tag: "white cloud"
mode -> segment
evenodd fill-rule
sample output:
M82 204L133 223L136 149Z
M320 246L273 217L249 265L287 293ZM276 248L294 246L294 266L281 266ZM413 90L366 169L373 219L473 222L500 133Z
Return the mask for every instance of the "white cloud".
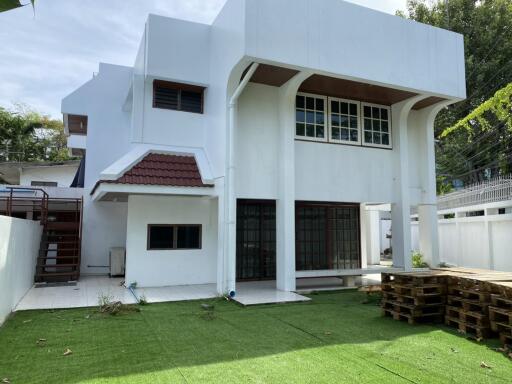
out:
M211 23L226 0L41 0L36 3L36 16L29 6L0 14L0 106L8 106L13 102L27 103L40 111L51 115L56 118L60 118L60 100L90 78L100 62L128 65L133 63L148 12L204 23ZM405 0L347 0L355 3L390 13L405 8Z

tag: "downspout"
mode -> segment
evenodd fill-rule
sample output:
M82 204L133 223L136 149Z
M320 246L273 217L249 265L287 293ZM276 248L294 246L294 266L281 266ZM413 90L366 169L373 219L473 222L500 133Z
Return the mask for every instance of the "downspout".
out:
M237 124L237 110L239 97L252 77L258 67L259 63L253 63L231 97L228 104L229 112L229 119L226 136L227 140L226 147L227 153L226 170L225 197L225 259L227 263L226 269L229 271L232 267L232 271L227 273L227 288L230 297L235 297L235 292L236 258L235 254L236 250L235 238L236 234L236 208L235 181L234 137Z

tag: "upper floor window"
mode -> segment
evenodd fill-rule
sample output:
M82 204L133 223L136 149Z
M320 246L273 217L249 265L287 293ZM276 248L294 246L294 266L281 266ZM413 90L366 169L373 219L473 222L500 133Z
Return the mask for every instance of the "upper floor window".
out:
M363 107L364 131L364 144L372 146L391 148L390 125L389 117L390 113L390 108L372 104L362 103Z
M204 88L202 87L165 81L155 80L153 84L153 107L156 108L168 109L196 113L203 113Z
M302 93L298 93L296 99L296 138L309 140L360 145L384 148L392 148L391 131L390 108L385 106L331 97L320 96Z
M331 140L338 142L345 142L353 144L360 143L359 126L359 105L358 103L347 100L331 98L330 100L331 136Z
M325 120L327 102L326 97L303 94L298 94L296 98L296 136L309 139L322 141L326 139L326 118Z

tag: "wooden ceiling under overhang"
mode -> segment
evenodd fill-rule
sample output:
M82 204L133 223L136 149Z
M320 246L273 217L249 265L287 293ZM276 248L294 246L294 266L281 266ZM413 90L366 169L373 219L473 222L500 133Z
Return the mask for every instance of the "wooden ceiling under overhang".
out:
M391 105L417 95L411 92L375 85L320 75L315 74L311 76L303 82L299 89L300 92L310 93L328 96L355 100L384 105ZM260 64L253 75L250 81L256 83L272 86L279 87L283 85L300 71L296 70L264 64ZM413 109L418 110L434 104L445 99L438 97L429 97L420 101L414 105Z

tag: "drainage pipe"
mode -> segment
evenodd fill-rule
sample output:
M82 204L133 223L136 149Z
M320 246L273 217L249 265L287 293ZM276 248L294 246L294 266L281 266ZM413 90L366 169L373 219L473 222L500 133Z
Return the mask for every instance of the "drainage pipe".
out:
M239 97L258 67L259 63L253 63L244 77L235 90L229 101L228 110L229 108L229 121L227 125L226 140L227 138L226 149L227 153L226 170L225 195L225 242L224 246L225 258L227 264L225 268L227 275L227 288L228 292L231 297L235 297L236 255L236 246L235 242L236 236L236 211L235 182L235 169L234 148L235 130L237 127L237 110Z

